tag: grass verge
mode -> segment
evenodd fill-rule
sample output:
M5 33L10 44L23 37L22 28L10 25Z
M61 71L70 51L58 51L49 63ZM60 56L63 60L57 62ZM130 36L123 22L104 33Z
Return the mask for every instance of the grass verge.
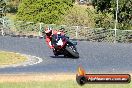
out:
M78 85L75 79L75 75L71 74L73 75L57 74L34 74L36 75L32 74L28 74L30 75L0 75L0 88L132 88L132 83L126 84L86 84L83 86ZM11 80L14 79L16 80ZM5 81L2 81L3 80Z
M10 83L11 82L7 83L9 82L5 83L0 83L0 88L132 88L132 84L131 83L129 84L86 84L83 86L79 86L76 82L75 80L69 80L65 81L50 81L38 82L34 81L28 82L24 82L12 83L14 82Z
M0 66L7 65L15 64L23 62L26 60L28 59L26 57L19 54L14 53L10 52L0 51Z

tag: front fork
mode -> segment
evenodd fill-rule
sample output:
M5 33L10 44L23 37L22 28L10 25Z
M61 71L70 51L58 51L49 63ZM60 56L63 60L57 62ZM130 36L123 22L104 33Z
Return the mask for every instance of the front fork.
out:
M55 56L58 56L57 50L54 48L53 47L53 52Z

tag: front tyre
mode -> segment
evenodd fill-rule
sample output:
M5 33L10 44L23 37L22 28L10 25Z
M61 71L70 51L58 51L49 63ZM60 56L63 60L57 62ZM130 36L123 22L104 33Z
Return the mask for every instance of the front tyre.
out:
M66 46L65 50L66 49L74 58L79 58L79 53L77 52L75 47L73 46Z

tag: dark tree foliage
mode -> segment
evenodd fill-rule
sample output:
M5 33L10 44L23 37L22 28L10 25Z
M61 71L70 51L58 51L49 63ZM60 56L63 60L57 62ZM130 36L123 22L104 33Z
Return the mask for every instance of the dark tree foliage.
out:
M6 6L6 2L4 0L0 0L0 8L4 8Z
M93 4L95 8L96 6L97 12L99 11L104 12L109 10L110 7L111 9L111 5L110 1L112 0L93 0Z
M1 9L0 14L0 18L1 18L7 14L5 14L6 8L6 2L4 0L0 0L0 11Z
M118 28L121 29L132 29L132 0L119 0L119 4L118 17ZM116 0L93 0L93 4L97 11L97 13L101 12L103 14L109 13L112 14L114 19L115 19L116 15L115 17L116 9Z
M56 23L56 21L60 20L62 15L64 15L69 8L72 7L73 1L74 0L23 0L19 7L17 15L17 20L28 21L39 22L43 22L49 24Z

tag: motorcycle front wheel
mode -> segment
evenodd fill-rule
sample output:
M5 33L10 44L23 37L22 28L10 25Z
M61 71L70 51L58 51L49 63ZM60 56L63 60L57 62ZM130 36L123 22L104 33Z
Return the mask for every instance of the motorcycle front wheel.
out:
M66 46L65 50L66 49L74 58L79 58L79 54L74 46Z

